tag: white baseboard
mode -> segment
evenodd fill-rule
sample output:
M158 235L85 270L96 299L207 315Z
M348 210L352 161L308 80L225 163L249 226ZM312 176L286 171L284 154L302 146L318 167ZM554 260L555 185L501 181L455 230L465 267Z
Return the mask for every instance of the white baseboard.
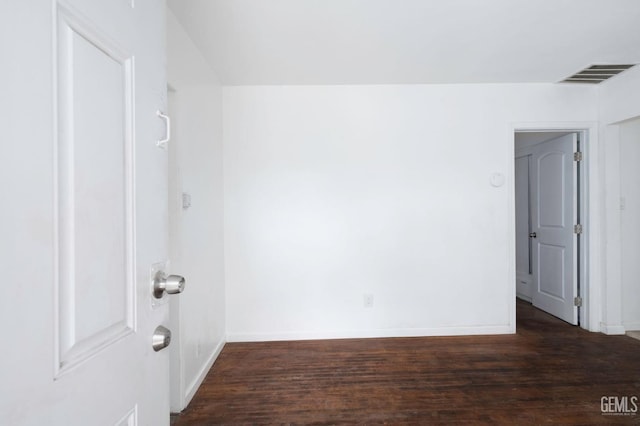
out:
M516 274L516 283L515 287L517 296L522 298L522 299L530 301L531 300L531 296L533 284L533 279L532 275L520 273Z
M505 325L475 326L459 327L446 327L411 329L393 329L371 330L343 331L324 331L265 333L227 333L227 342L252 342L275 341L313 340L334 339L365 338L417 337L442 336L477 335L515 334L515 326L507 324Z
M187 386L184 399L184 407L186 408L193 398L195 394L204 380L209 371L222 350L226 342L225 339L222 339L211 354L193 381Z
M532 303L532 298L526 295L520 293L516 293L516 297L529 303Z
M601 324L601 329L602 333L609 335L624 335L626 332L625 327L622 325L609 325L602 323Z
M624 322L623 325L626 331L636 331L640 330L640 322Z

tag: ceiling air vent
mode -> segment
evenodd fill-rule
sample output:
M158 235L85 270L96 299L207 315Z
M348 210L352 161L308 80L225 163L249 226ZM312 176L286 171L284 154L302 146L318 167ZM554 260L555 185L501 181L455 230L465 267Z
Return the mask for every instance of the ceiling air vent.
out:
M567 78L560 82L573 83L597 84L610 78L634 66L636 64L625 64L621 65L593 65Z

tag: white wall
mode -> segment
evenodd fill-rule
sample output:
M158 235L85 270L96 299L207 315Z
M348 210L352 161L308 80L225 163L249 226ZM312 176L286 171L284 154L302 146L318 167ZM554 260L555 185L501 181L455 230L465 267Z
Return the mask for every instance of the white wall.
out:
M173 125L171 155L177 166L178 178L174 183L176 192L186 192L191 195L192 205L187 211L172 205L176 220L172 230L173 257L171 261L171 272L184 275L187 281L184 293L171 298L172 324L176 338L172 350L172 411L180 411L191 399L225 342L225 303L223 231L222 140L222 89L214 74L170 11L168 11L167 32L169 85L175 90L170 96Z
M227 285L227 339L237 340L491 333L514 332L514 308L513 123L594 122L597 118L596 91L593 87L538 84L520 85L464 85L224 87L225 268ZM505 175L507 184L498 188L490 186L490 177L495 171ZM374 294L373 308L363 307L363 294Z
M602 214L604 218L602 233L603 237L602 254L606 266L604 270L602 294L602 331L609 334L620 334L624 333L622 301L628 297L637 297L637 293L630 295L623 293L622 276L622 236L620 204L621 188L621 158L620 154L621 134L621 123L640 116L640 97L631 95L640 91L640 67L635 67L601 85L598 90L598 102L599 108L601 163L603 177L601 190L603 194Z
M621 235L621 269L622 291L622 322L626 330L640 330L640 261L640 211L640 118L621 124L620 129L620 145L621 201L621 227L624 231Z
M517 147L518 133L516 139L515 182L515 200L516 262L516 295L520 298L525 300L531 302L533 293L532 289L533 283L532 275L530 271L531 267L531 260L530 248L531 244L529 236L530 228L530 155L526 155L518 156Z
M640 67L637 66L604 83L599 87L599 93L600 121L604 124L610 124L640 116L640 97L631 95L640 87Z

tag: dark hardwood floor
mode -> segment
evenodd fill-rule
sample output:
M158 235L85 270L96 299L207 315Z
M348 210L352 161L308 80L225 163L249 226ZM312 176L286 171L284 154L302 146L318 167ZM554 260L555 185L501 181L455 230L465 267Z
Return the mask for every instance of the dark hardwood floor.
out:
M520 301L517 305L517 335L336 340L227 344L188 408L173 420L175 425L253 424L603 424L640 424L640 414L622 416L602 415L600 399L604 396L640 396L640 341L624 336L607 336L573 327Z

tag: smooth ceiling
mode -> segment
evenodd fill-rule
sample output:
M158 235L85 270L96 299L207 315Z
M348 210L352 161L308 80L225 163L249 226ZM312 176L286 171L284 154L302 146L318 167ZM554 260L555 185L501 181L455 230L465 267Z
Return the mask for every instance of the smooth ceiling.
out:
M640 0L305 0L169 0L169 6L209 62L223 84L234 85L472 83L557 82L591 64L640 63Z

